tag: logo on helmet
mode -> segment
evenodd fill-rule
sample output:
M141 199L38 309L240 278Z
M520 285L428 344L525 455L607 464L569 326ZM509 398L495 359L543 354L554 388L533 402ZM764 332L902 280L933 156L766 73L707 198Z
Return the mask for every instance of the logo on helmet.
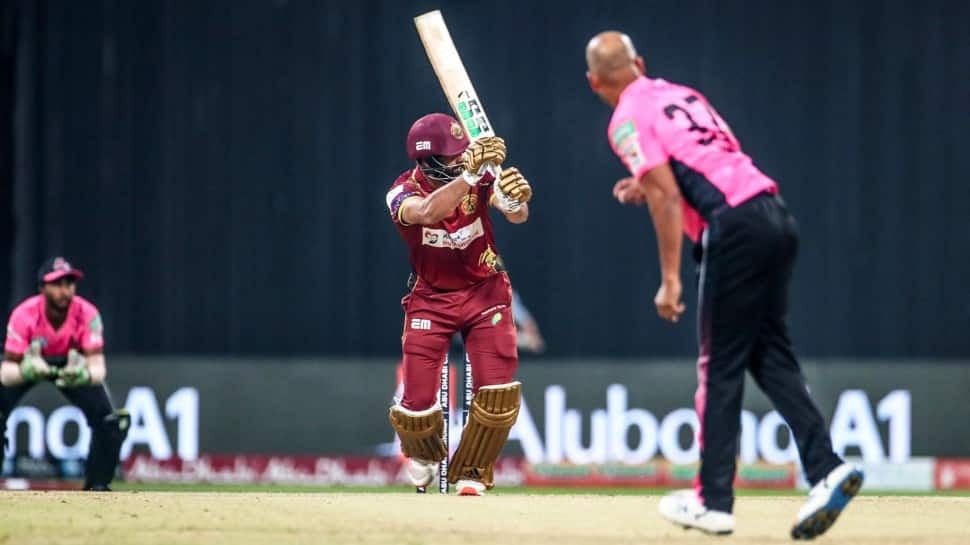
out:
M453 122L450 128L452 136L457 140L461 140L464 136L464 132L461 126L457 122Z

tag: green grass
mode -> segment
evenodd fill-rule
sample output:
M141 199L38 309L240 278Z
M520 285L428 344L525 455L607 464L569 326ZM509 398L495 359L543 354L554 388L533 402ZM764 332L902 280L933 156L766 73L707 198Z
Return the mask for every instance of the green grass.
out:
M414 488L406 486L356 486L352 487L342 486L248 484L152 484L117 482L112 485L115 490L138 492L233 492L242 493L251 492L276 493L412 493ZM649 496L654 496L666 493L667 489L624 487L611 488L505 487L499 487L490 493L498 495L515 495L526 494L549 495L562 495ZM871 496L925 496L970 497L970 490L957 490L926 492L920 491L884 491L863 489L862 495ZM761 497L798 495L804 492L789 490L745 490L737 490L737 496L752 496Z

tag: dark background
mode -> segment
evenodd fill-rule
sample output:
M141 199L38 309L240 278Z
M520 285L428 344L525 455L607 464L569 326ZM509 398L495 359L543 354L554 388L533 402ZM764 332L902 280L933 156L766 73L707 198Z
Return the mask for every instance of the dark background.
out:
M404 136L413 118L448 108L410 18L440 7L494 125L510 144L510 162L526 173L537 191L530 223L498 227L499 245L518 288L543 327L552 355L624 357L693 354L692 313L674 329L657 319L651 302L658 280L653 233L645 210L620 207L609 190L624 171L608 147L605 131L610 112L585 86L583 49L597 31L615 28L629 32L653 75L697 87L715 104L761 169L777 179L802 228L802 252L794 283L791 319L797 350L810 356L970 357L970 257L970 156L966 143L970 120L970 1L814 1L469 2L321 1L3 0L0 62L0 302L7 308L34 291L35 268L46 255L64 253L89 274L79 290L103 311L111 352L149 353L388 355L398 350L407 255L386 214L383 192L405 167Z

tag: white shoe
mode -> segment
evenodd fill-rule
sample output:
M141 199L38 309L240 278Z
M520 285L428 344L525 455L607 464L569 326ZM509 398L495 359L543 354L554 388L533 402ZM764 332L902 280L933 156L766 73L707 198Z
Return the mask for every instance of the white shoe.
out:
M458 480L456 484L456 494L459 496L484 496L486 488L484 484L478 481L470 480Z
M434 480L440 463L414 458L408 460L407 469L408 476L414 486L419 488L423 488L429 485Z
M659 509L661 516L674 523L687 528L695 528L709 534L722 535L730 534L734 531L735 522L733 514L721 511L709 510L702 504L694 490L679 490L666 495L660 500Z
M791 534L792 539L812 539L822 534L832 526L839 515L853 497L860 491L865 475L860 467L844 463L832 471L812 488L807 501L798 512Z

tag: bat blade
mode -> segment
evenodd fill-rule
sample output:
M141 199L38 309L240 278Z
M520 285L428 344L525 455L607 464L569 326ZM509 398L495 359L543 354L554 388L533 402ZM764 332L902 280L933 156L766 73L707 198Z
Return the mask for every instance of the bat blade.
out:
M445 95L456 116L463 124L469 137L473 141L483 137L494 136L495 132L485 112L482 102L474 88L439 9L414 17L414 22L423 45Z

